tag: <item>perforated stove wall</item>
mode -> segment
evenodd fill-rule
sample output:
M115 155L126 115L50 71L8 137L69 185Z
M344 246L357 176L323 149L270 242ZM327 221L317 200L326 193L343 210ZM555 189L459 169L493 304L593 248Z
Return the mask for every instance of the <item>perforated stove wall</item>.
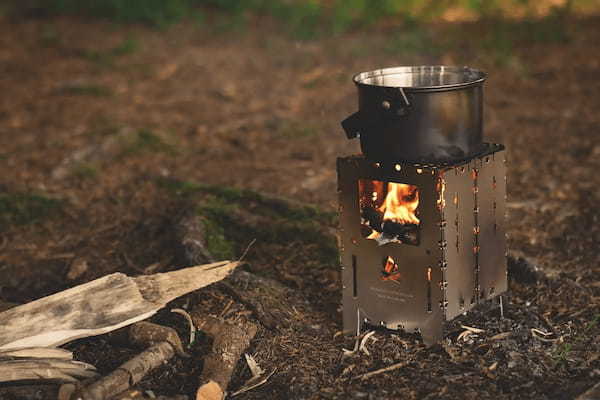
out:
M344 331L354 333L366 323L396 329L421 332L426 343L433 343L442 338L443 322L468 310L480 301L494 297L506 290L505 187L505 151L501 145L491 145L488 153L454 165L435 165L400 163L381 164L370 162L362 156L352 156L337 159L340 220L339 239L342 270ZM379 245L377 241L365 238L361 228L361 215L358 183L361 179L408 184L419 188L418 217L420 221L418 244L390 243ZM395 260L398 268L399 279L382 279L382 269L388 256Z

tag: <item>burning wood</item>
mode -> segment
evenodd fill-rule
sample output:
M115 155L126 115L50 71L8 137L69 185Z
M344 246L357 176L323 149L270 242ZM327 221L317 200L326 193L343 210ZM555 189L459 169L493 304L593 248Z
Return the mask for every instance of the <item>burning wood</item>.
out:
M365 236L369 239L375 240L381 245L392 242L413 244L418 245L418 229L420 221L417 215L417 209L419 202L419 192L417 186L392 182L387 183L380 181L359 179L359 189L361 213L361 222Z

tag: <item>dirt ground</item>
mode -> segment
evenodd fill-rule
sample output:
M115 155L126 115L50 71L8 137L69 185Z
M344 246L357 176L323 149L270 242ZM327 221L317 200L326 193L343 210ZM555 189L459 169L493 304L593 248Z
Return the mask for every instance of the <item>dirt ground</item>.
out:
M352 348L352 340L334 334L341 330L339 273L332 236L336 221L324 216L286 227L286 243L277 235L262 234L287 217L279 214L253 230L216 227L222 241L213 247L216 254L239 256L253 238L263 238L248 254L248 270L278 280L289 288L298 313L288 327L276 332L262 327L250 350L264 369L278 369L266 385L237 397L241 399L288 398L511 398L572 399L600 380L600 227L599 223L600 147L598 136L600 97L600 18L570 20L564 28L569 40L519 41L507 51L485 23L429 26L425 43L421 35L410 41L385 28L305 41L294 40L268 21L258 20L239 31L202 28L189 21L163 31L80 19L10 19L1 17L0 33L0 300L22 303L118 270L135 276L147 270L164 271L177 267L172 227L185 207L202 203L208 212L227 213L228 208L259 210L266 206L246 196L228 197L218 192L187 192L196 183L247 189L312 204L329 213L336 209L335 157L358 152L358 143L346 140L338 122L356 110L356 93L350 77L355 73L385 66L423 64L473 65L489 72L485 96L485 134L488 139L508 146L508 228L511 253L540 267L548 278L537 283L518 276L512 277L503 320L496 305L486 305L449 325L444 342L427 349L414 336L377 333L366 354L343 357L342 347ZM173 360L139 385L158 394L193 394L206 344L194 346L192 360ZM136 352L117 348L100 337L71 344L79 359L93 362L104 375ZM219 315L231 299L218 285L187 298ZM408 366L364 381L352 377L405 360ZM241 362L229 389L237 390L250 375ZM162 313L155 320L186 330L182 320ZM461 324L482 328L486 331L460 340ZM550 333L548 341L532 336L531 327ZM16 398L10 388L0 387L0 398ZM237 303L232 314L245 310ZM297 232L311 233L310 237L295 236Z

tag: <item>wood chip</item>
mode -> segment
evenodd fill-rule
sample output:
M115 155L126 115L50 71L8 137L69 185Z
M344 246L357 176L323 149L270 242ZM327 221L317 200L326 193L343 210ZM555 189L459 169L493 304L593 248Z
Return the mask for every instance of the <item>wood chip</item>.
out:
M503 332L490 337L490 340L502 340L507 338L511 336L512 334L512 332Z
M406 361L397 363L384 368L383 368L373 371L360 375L354 377L353 379L356 380L356 379L365 380L377 375L380 374L398 369L402 368L412 363L412 360L408 361Z

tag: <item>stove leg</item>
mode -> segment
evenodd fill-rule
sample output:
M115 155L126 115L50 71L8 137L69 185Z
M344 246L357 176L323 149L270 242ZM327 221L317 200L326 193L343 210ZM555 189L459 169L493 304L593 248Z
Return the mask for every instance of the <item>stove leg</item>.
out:
M421 328L421 334L423 342L427 347L429 347L435 344L440 341L443 337L443 328L442 324L434 324L436 325Z
M499 297L500 314L502 320L504 317L503 302L503 298L501 294Z

